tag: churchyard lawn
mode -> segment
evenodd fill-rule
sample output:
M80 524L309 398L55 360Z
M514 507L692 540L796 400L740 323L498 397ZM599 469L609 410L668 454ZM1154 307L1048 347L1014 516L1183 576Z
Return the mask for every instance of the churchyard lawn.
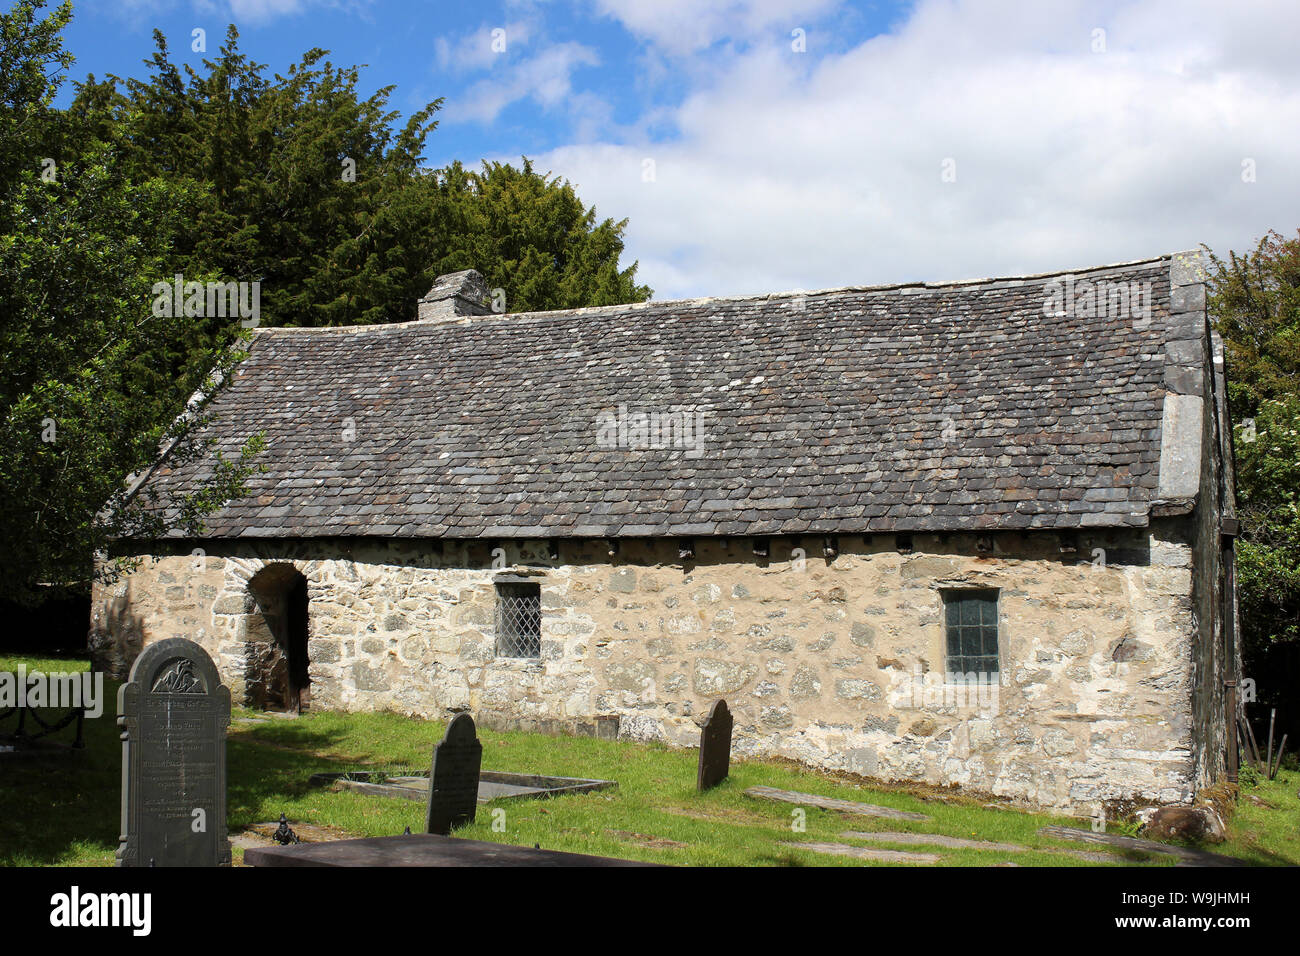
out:
M1011 862L1023 866L1174 865L1174 857L1116 850L1049 838L1038 829L1053 824L1089 829L1089 820L1029 813L966 796L868 786L784 762L732 759L730 777L704 795L695 791L697 752L653 745L480 729L484 770L615 780L618 789L539 800L515 800L481 806L476 823L455 831L459 836L590 854L696 866L871 865L882 862L789 846L795 842L934 855L937 865L980 866ZM394 835L423 828L425 808L421 802L330 790L308 784L311 773L361 770L428 771L432 746L442 738L444 724L392 715L315 713L296 718L270 717L236 708L228 742L228 822L232 839L251 826L287 816L291 824L328 828L340 837ZM118 838L121 772L120 739L115 719L117 682L104 681L104 716L86 722L86 751L70 755L0 760L0 865L111 865ZM1275 780L1244 789L1229 827L1229 842L1208 849L1259 865L1300 865L1300 772L1285 768ZM883 819L756 799L743 791L762 786L923 813L926 821ZM86 669L85 661L0 656L0 671L65 671ZM910 833L1003 844L994 850L928 843ZM1107 832L1133 834L1136 825L1112 822ZM867 839L846 833L902 833L893 839ZM233 862L242 863L242 849L236 844Z

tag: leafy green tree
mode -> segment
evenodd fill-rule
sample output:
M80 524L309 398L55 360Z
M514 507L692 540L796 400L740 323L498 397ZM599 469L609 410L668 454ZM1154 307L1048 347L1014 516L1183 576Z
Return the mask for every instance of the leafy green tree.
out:
M157 342L187 337L186 319L153 316L151 289L166 264L168 239L184 230L196 196L159 178L130 182L114 145L84 141L50 105L70 61L60 36L72 13L68 1L42 19L43 0L22 0L0 18L0 84L5 96L0 118L0 288L0 408L6 436L0 460L0 598L33 603L46 591L45 585L85 585L92 573L91 557L120 534L159 535L170 526L198 530L205 514L242 490L256 442L235 462L219 462L208 485L164 514L143 499L124 505L125 479L155 462L161 442L169 444L178 462L204 451L192 440L193 425L203 419L201 398L188 416L179 416L191 394L210 394L217 382L209 373L228 369L238 356L229 350L203 350L175 376L157 374L147 360Z
M1266 648L1269 643L1300 643L1300 438L1300 398L1293 396L1279 400L1263 400L1244 428L1237 429L1237 473L1239 514L1244 524L1244 534L1238 545L1240 597L1248 647Z
M1274 232L1267 235L1248 254L1229 253L1227 260L1211 255L1213 271L1210 310L1225 344L1230 412L1233 420L1238 512L1243 528L1237 545L1239 596L1246 675L1273 675L1274 681L1260 679L1261 701L1277 702L1279 667L1294 667L1300 650L1300 238L1288 239Z

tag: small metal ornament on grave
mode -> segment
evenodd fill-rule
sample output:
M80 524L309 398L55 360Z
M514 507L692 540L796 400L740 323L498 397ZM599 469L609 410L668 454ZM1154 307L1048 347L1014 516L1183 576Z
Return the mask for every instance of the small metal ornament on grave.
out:
M281 845L287 845L301 843L300 839L296 833L289 827L286 815L282 812L279 822L279 826L272 836L273 841Z

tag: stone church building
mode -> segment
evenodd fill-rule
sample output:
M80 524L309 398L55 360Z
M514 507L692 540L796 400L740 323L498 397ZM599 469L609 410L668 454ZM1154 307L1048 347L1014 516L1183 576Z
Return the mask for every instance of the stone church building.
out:
M203 538L118 542L119 553L148 557L135 572L94 592L91 646L101 665L120 675L145 643L176 636L195 638L210 651L238 704L275 709L388 710L438 719L466 709L486 725L693 745L711 702L729 701L739 755L775 755L879 780L955 785L1042 807L1084 809L1115 801L1186 802L1227 769L1229 686L1240 674L1233 564L1233 482L1222 347L1208 325L1202 259L1191 253L1051 275L636 304L528 314L497 314L477 272L441 276L410 323L363 327L258 330L229 385L213 399L207 434L229 458L257 431L268 441L249 493L211 517ZM171 468L165 457L138 483L165 500L193 488L210 463Z

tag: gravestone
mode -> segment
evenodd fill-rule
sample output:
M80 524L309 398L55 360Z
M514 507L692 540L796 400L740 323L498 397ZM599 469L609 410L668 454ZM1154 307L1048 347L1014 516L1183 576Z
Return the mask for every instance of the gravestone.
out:
M701 728L701 732L697 782L697 789L702 792L715 786L728 776L733 724L733 718L725 701L720 699L713 704Z
M477 739L473 720L467 713L457 714L449 725L442 741L435 746L430 776L427 818L427 833L449 835L454 827L473 822L476 815L482 752L482 745Z
M122 730L122 792L120 841L115 864L122 867L175 866L220 866L232 863L226 817L226 731L230 721L231 697L210 657L197 643L173 637L147 646L134 662L128 683L119 688L118 722Z

